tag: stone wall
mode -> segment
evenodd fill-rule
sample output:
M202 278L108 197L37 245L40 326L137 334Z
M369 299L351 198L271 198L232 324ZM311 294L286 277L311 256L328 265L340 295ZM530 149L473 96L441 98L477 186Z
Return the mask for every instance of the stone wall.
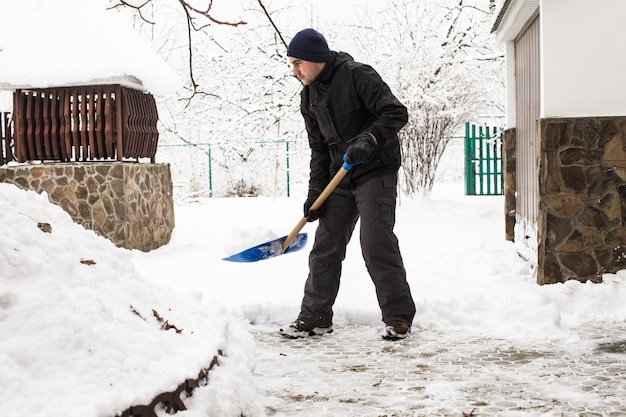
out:
M541 119L539 123L539 216L537 220L538 242L538 283L543 284L562 282L572 279L583 281L601 282L603 273L613 273L626 267L626 117Z
M503 135L503 157L504 185L505 233L505 239L509 241L514 241L516 217L516 159L517 155L516 148L516 131L514 127L505 131Z
M78 223L102 236L109 238L115 245L129 249L138 249L144 251L155 249L169 242L175 224L173 204L173 191L169 165L122 162L104 162L100 163L62 163L9 166L0 168L0 182L12 183L24 189L47 193L50 202L60 206Z

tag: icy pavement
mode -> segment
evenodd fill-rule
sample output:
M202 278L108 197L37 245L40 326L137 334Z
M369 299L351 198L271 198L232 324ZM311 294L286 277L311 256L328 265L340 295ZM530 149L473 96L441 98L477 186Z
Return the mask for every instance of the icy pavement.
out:
M556 341L504 340L478 336L479 332L460 331L453 334L417 329L405 341L389 342L380 339L378 328L354 325L336 326L333 334L306 339L290 340L281 338L276 331L281 326L252 326L251 330L257 342L257 383L269 416L371 416L375 417L428 416L499 416L567 416L584 417L599 416L614 417L626 415L626 323L602 325L573 330L571 339Z

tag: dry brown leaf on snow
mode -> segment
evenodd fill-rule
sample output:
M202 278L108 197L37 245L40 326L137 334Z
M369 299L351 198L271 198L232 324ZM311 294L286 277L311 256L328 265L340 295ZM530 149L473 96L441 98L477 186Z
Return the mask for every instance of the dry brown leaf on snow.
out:
M38 228L42 231L46 233L50 233L52 232L52 228L50 224L46 222L38 222Z
M39 222L29 215L25 213L18 213L25 216L37 223L38 228L42 231L46 233L50 233L52 232L52 228L50 224L46 222Z
M89 259L81 259L80 262L81 264L90 265L94 265L97 263L93 260Z
M183 329L179 329L174 325L169 323L169 321L164 321L166 322L162 325L161 329L168 330L172 329L175 330L176 333L182 333Z
M163 323L164 321L164 320L155 309L152 309L152 313L159 323Z
M152 309L153 314L159 323L162 323L161 329L165 330L169 330L171 329L175 330L176 333L182 333L183 329L178 329L174 324L170 324L168 320L166 320L161 316L159 314L155 309Z

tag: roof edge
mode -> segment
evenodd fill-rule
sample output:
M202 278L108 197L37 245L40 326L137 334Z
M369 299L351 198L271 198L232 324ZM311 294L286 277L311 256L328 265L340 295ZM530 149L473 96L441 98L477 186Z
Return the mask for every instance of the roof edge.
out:
M492 33L495 33L498 42L504 42L516 39L520 32L540 9L540 0L505 0L492 28Z
M500 8L492 25L491 32L489 33L493 33L497 31L501 23L502 19L506 13L509 7L511 0L505 0Z
M20 89L27 90L31 90L53 88L76 87L81 87L105 85L114 85L118 84L125 87L146 92L148 91L141 81L137 77L125 75L121 76L93 79L85 82L67 83L56 85L44 85L46 84L38 85L20 85L0 82L0 90L14 91Z

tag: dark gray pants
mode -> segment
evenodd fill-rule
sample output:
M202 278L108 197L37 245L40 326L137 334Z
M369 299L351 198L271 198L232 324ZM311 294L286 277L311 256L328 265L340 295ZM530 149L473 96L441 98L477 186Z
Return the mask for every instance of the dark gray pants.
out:
M309 275L306 281L299 319L316 326L325 327L332 324L333 306L339 289L342 263L345 258L347 245L360 216L360 241L363 257L370 276L375 286L379 305L382 312L382 321L388 323L393 320L401 320L411 324L415 314L415 305L412 298L396 236L393 231L395 221L397 174L393 173L370 179L365 183L352 190L336 189L325 202L325 215L320 218L313 247L309 256Z

